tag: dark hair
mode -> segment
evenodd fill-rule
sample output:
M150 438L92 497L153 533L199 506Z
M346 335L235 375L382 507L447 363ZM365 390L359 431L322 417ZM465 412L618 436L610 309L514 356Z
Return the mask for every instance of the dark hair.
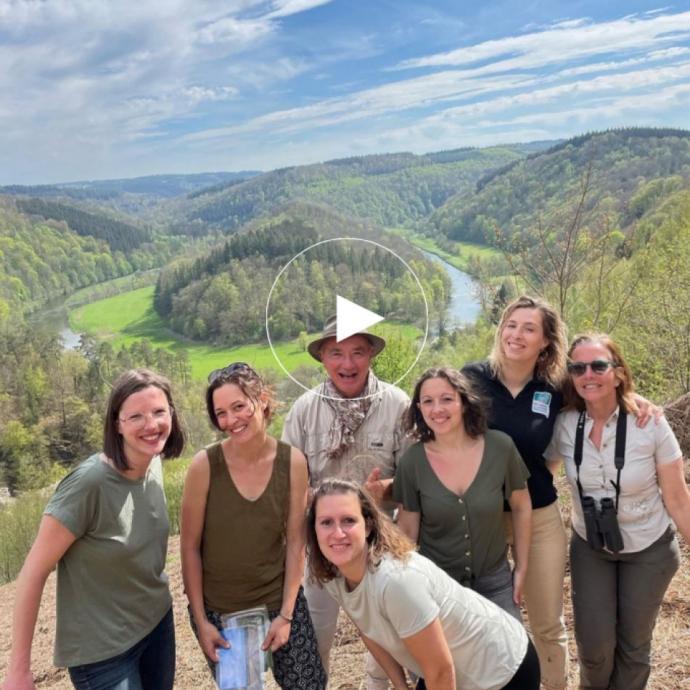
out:
M422 385L430 379L439 378L445 379L458 394L462 403L462 416L464 429L470 437L475 438L485 433L487 428L487 417L485 401L475 389L467 376L456 369L448 367L427 369L416 383L411 402L403 417L403 429L416 439L425 442L436 439L434 433L426 424L419 406Z
M185 443L185 433L173 403L170 383L168 379L147 369L133 369L125 372L118 377L114 383L108 401L104 425L103 444L103 450L105 454L113 463L116 468L122 471L129 470L130 466L125 455L122 435L119 430L119 414L124 403L132 395L149 387L155 387L164 392L171 412L171 430L162 452L164 458L178 457L182 453Z
M311 580L322 584L331 580L338 576L338 569L321 553L316 534L316 510L321 497L332 495L342 495L351 493L357 496L366 527L369 532L367 539L369 568L375 568L384 554L389 554L394 558L405 560L410 552L414 551L415 545L396 527L388 516L380 510L371 496L365 489L351 481L336 479L327 479L316 488L312 502L307 514L307 547L309 575Z
M262 377L248 364L237 363L228 366L223 369L212 372L211 379L206 391L206 405L209 418L215 428L220 430L215 411L213 398L214 392L222 386L228 384L233 384L239 387L245 396L262 409L266 424L270 423L277 404L276 400L271 389Z
M515 310L523 308L539 310L542 320L542 330L547 341L547 345L538 357L535 368L536 377L556 388L560 387L566 379L566 327L559 313L545 300L541 298L524 295L517 298L507 305L503 312L495 334L494 343L489 359L490 366L494 375L499 375L504 364L504 355L502 345L501 336L504 326Z
M614 367L614 373L620 384L616 389L616 396L618 404L625 413L637 412L637 406L634 400L634 384L630 368L624 358L620 348L609 335L601 333L586 333L575 336L568 350L569 359L576 347L584 343L598 344L604 347L609 351ZM565 382L563 388L565 406L570 409L585 410L585 402L577 392L572 382L572 378L570 375Z

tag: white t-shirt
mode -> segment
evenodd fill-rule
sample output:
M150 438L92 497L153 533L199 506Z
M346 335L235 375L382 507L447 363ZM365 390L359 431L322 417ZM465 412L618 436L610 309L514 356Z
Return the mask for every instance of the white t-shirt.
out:
M425 557L413 552L406 562L386 556L374 570L368 570L364 578L354 591L348 593L344 579L340 577L326 583L325 588L340 604L362 633L385 649L404 667L421 676L421 668L404 645L403 639L418 633L439 618L454 661L457 690L499 690L511 680L525 657L528 643L527 634L521 624L494 604L468 588L463 587Z
M657 465L667 464L682 456L681 449L666 419L662 418L658 423L650 422L643 428L637 427L635 417L629 414L627 421L624 467L621 472L618 520L624 546L622 553L635 553L648 547L662 535L672 522L662 500L656 470ZM614 460L618 407L604 426L600 450L596 447L589 437L594 421L586 415L580 479L584 494L591 496L599 503L602 497L610 497L615 501L615 489L612 483L618 478ZM572 526L581 539L586 539L586 530L576 481L577 473L574 458L575 437L579 411L572 410L559 414L551 442L544 455L549 460L564 458L566 475L572 492Z

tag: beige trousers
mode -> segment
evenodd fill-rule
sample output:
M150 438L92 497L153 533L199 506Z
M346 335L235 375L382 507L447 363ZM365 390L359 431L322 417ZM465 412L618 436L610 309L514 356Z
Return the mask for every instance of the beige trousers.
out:
M563 615L564 582L567 547L567 538L557 501L552 504L532 511L532 530L527 575L524 590L525 605L529 624L540 662L542 685L549 690L564 690L567 686L567 673L568 661L567 638ZM506 536L509 544L513 545L512 520L509 511L505 516Z
M319 651L324 668L329 674L329 659L331 649L335 636L340 605L330 595L327 591L317 584L307 582L309 578L305 577L304 588L317 640ZM367 653L366 666L366 690L389 690L388 677L370 653Z

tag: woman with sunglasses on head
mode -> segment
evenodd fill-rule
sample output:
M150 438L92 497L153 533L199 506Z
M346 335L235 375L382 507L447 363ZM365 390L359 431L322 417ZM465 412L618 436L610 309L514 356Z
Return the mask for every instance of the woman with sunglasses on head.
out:
M145 369L126 371L115 382L108 401L104 430L103 450L84 461L61 481L45 509L36 538L17 580L12 648L3 690L31 690L35 687L30 668L31 644L42 593L48 575L57 565L57 612L55 664L67 667L75 689L171 690L175 671L175 641L171 597L164 569L167 549L168 519L162 480L161 457L177 457L184 448L184 434L172 401L169 381Z
M563 458L572 494L572 533L570 547L572 594L580 670L580 687L614 690L643 690L649 677L652 634L663 596L679 564L679 550L671 521L690 544L690 496L684 479L681 449L665 418L641 428L635 424L632 372L615 342L605 334L577 335L568 351L570 376L565 388L567 409L558 417L554 436L545 456L553 462Z
M317 488L307 519L307 531L310 577L321 584L339 603L357 627L366 646L389 677L395 690L407 690L409 686L404 669L408 669L421 679L417 685L418 690L538 690L540 674L537 654L520 622L487 599L460 584L427 558L415 552L414 544L397 529L365 490L350 481L329 478Z
M414 542L419 544L420 553L430 559L460 583L473 589L489 599L519 620L521 616L519 607L529 551L531 505L526 483L529 474L512 440L505 433L487 429L484 405L467 378L457 370L445 367L430 369L423 373L415 387L410 405L404 418L404 428L419 441L406 451L397 469L393 487L393 498L401 504L397 521L398 527ZM509 502L516 541L516 566L512 574L507 558L507 546L503 521L504 499Z
M273 674L283 689L322 690L326 685L326 676L321 663L311 619L301 585L304 566L304 519L307 503L308 477L305 457L300 451L270 436L266 431L275 407L275 401L268 386L254 369L243 363L236 363L210 373L206 397L207 411L212 424L226 435L225 439L198 452L193 459L186 477L182 505L181 528L182 571L193 630L213 672L219 659L217 648L229 646L220 633L222 626L221 615L266 605L271 623L262 647L273 652Z

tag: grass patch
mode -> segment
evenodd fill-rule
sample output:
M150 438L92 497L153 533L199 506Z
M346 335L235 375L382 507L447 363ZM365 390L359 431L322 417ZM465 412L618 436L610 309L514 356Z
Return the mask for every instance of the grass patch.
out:
M153 347L174 351L184 350L188 355L194 380L203 380L212 369L219 368L233 361L245 361L260 370L280 369L267 342L229 348L183 341L171 333L153 307L154 286L149 286L85 305L70 312L69 318L70 326L75 332L85 332L100 339L108 339L115 349L130 345L143 339L149 340ZM314 363L310 355L302 350L297 339L291 341L279 343L274 346L279 359L289 371L301 365Z
M402 237L415 246L438 256L459 270L466 272L470 272L470 258L477 257L483 260L491 258L503 258L502 252L490 246L467 242L452 242L456 252L452 253L443 249L430 237L416 233L406 228L386 228L387 231Z
M173 352L184 350L188 354L193 380L204 380L210 370L222 367L233 361L245 361L262 372L271 369L279 371L280 367L267 342L246 345L229 348L184 341L174 335L153 308L154 286L148 286L85 305L71 311L69 315L70 327L77 333L85 332L99 339L110 340L115 350L146 338L154 348L163 348ZM302 350L298 339L273 344L276 354L288 371L293 371L302 365L315 365L314 361L308 353ZM382 324L371 329L384 337L394 329L402 338L414 340L421 336L421 330L412 325Z

